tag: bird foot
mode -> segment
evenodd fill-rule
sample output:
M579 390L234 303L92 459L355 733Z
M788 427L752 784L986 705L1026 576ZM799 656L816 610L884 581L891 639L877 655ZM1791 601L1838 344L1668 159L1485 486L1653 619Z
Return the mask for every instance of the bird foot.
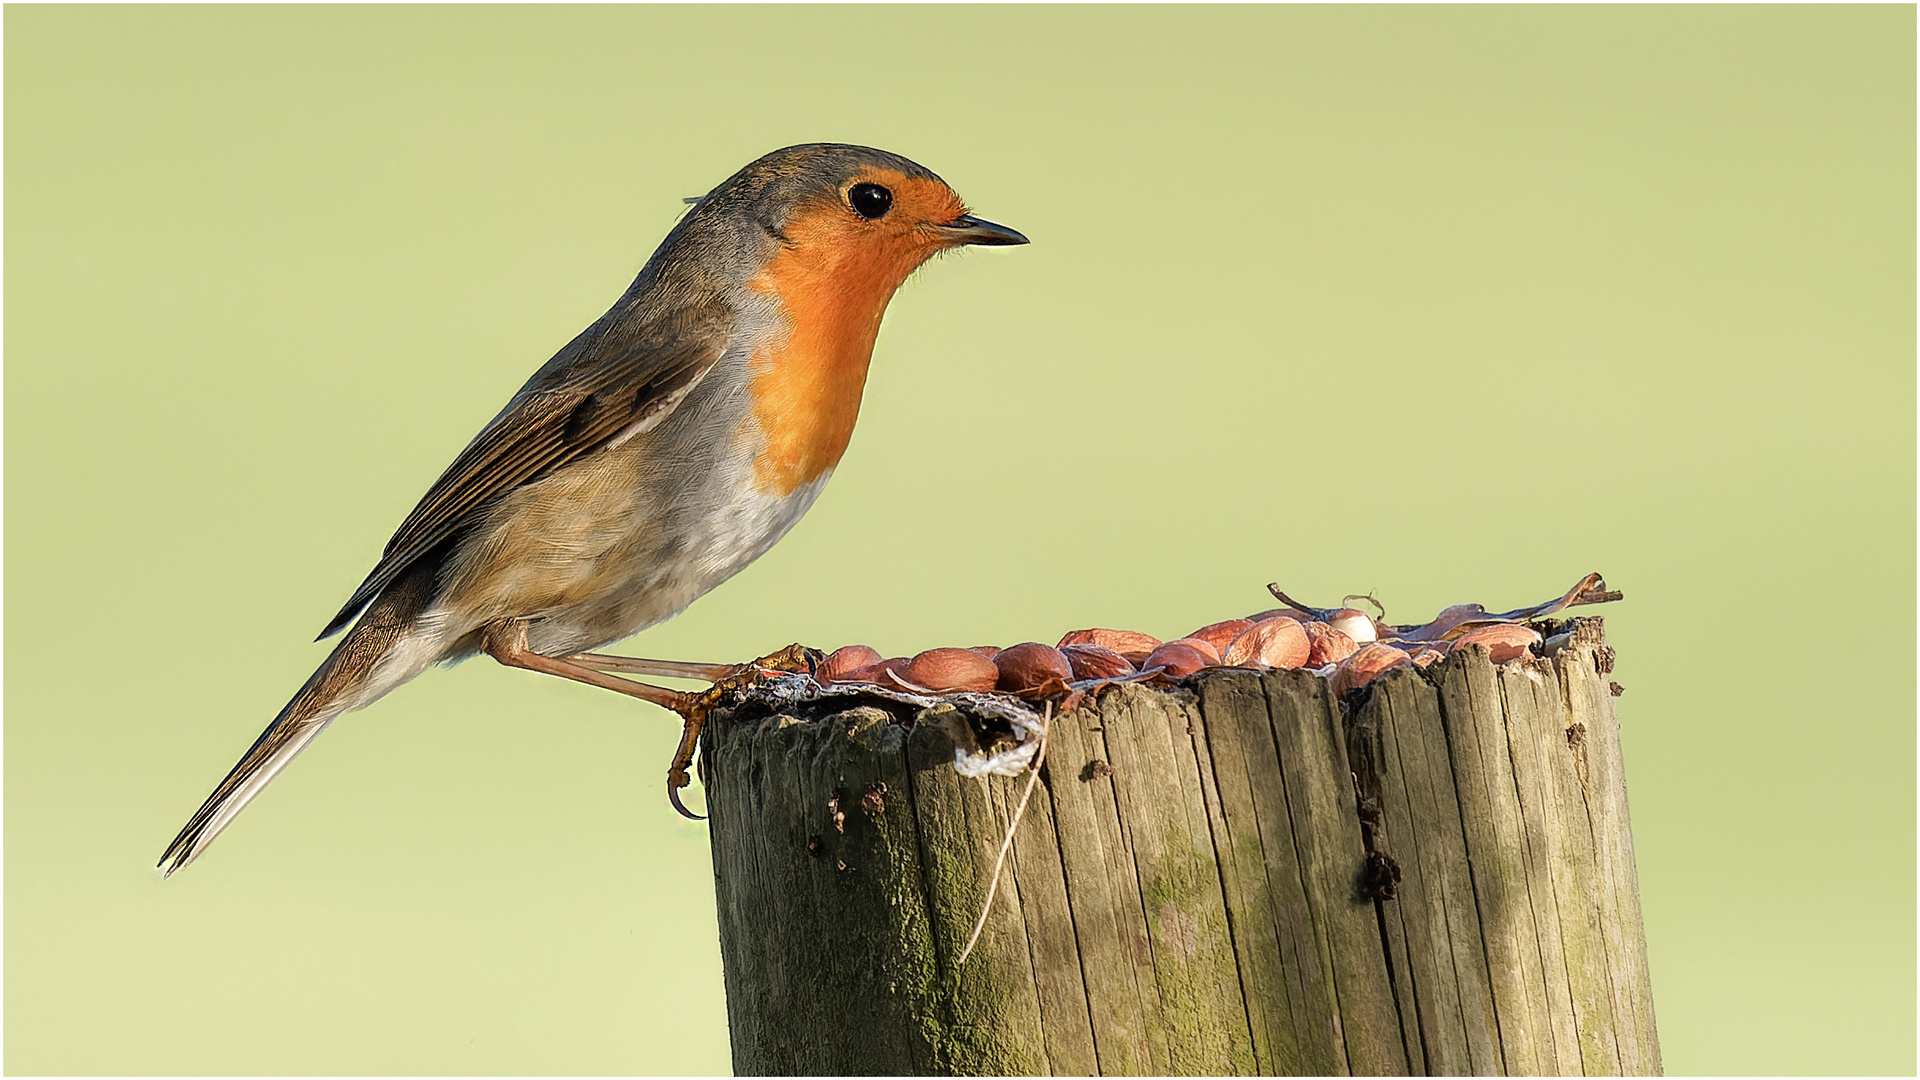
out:
M697 747L699 736L712 709L725 697L739 690L764 682L770 675L782 673L813 674L824 657L822 653L796 643L776 652L747 663L736 665L704 691L685 695L685 705L673 707L684 719L683 734L668 771L667 792L670 803L683 817L701 821L705 816L690 812L682 803L678 792L692 782L688 770Z

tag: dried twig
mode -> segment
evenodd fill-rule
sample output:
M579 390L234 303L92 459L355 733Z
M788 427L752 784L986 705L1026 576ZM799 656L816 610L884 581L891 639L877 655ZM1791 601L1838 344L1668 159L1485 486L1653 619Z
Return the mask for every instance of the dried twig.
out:
M1039 771L1045 757L1052 719L1052 707L1050 701L1046 706L1040 738L1040 743L1030 766L1031 776L1016 808L995 861L987 894L979 917L968 941L955 965L964 964L981 935L996 893L998 880L1018 825L1039 778Z
M1568 607L1622 600L1623 595L1620 591L1608 590L1600 573L1591 573L1582 578L1573 588L1557 600L1504 613L1494 617L1502 620L1519 621L1540 618L1558 613Z
M1295 610L1312 615L1318 620L1325 621L1331 617L1335 609L1326 609L1309 607L1287 596L1280 588L1277 582L1267 584L1267 588L1274 597Z
M1367 594L1350 594L1342 598L1343 605L1359 600L1365 600L1375 608L1377 613L1374 617L1377 621L1386 622L1386 610L1379 600L1370 593Z

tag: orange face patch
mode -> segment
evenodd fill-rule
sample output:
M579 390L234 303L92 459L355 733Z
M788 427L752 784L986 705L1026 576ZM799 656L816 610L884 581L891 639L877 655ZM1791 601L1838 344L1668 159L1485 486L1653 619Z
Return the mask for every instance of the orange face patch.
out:
M880 219L867 222L841 201L824 201L797 211L785 226L786 245L750 283L754 290L778 299L790 324L787 336L751 359L749 388L754 414L766 442L755 464L756 487L783 497L835 467L848 445L857 416L871 354L886 306L903 280L944 244L926 225L952 221L966 210L944 183L876 169L847 183L876 182L893 192L893 207Z

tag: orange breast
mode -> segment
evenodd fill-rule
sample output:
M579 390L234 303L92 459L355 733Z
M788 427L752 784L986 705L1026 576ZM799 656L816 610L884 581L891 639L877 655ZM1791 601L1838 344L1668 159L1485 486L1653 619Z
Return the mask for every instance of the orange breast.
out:
M761 490L785 496L835 467L848 445L857 416L873 347L886 306L897 287L930 252L915 244L878 242L834 207L796 217L786 228L791 245L774 257L751 283L753 289L778 300L787 318L790 332L751 359L749 388L755 417L765 441L755 464L755 483Z

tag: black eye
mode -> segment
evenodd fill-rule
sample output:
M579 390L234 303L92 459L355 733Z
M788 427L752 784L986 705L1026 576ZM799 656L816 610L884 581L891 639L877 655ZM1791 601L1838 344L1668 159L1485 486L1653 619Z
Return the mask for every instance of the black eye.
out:
M872 183L862 183L854 185L848 192L847 197L852 207L866 220L876 220L885 215L891 207L892 195L888 188Z

